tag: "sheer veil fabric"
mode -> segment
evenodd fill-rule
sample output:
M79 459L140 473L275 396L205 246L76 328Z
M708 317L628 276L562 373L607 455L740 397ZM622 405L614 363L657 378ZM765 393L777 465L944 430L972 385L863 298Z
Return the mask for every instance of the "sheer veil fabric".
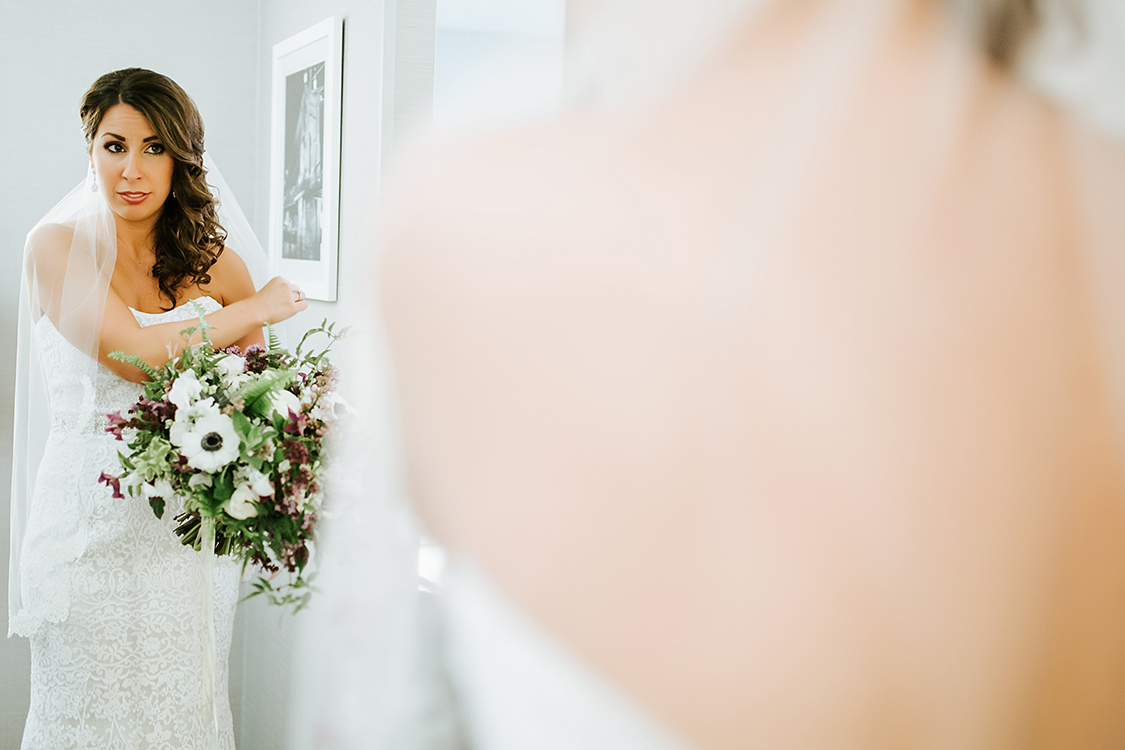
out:
M878 256L872 275L899 268L902 251L933 235L947 207L942 192L967 133L979 124L972 109L984 90L995 90L999 76L974 46L974 24L960 17L973 3L932 3L926 7L954 9L910 40L909 73L899 78L887 62L902 51L891 35L900 32L911 9L928 5L901 0L836 0L792 5L817 9L797 43L787 48L786 64L752 80L746 97L768 94L774 109L748 114L742 101L730 101L730 114L753 124L754 158L744 158L745 171L732 181L721 238L717 240L685 315L648 319L638 328L648 340L679 341L685 318L709 341L735 342L767 282L763 280L794 246L809 240L810 218L823 210L825 175L854 175L830 220L854 209L848 233L828 238L839 259ZM441 688L403 654L425 650L416 595L410 531L388 542L386 529L400 528L410 513L401 505L401 477L372 477L379 501L361 507L362 524L345 525L339 537L345 563L326 586L332 604L319 615L306 654L340 654L332 635L343 633L363 657L341 665L323 660L303 689L309 700L300 707L302 741L317 736L327 748L380 746L369 738L395 735L405 747L426 745L425 710ZM682 102L707 84L706 74L737 46L761 40L782 0L609 0L585 3L588 10L573 35L569 76L573 109L609 133L606 139L625 143L647 119L695 104ZM1120 140L1083 125L1081 107L1070 105L1059 131L1047 138L1069 183L1063 203L1074 201L1083 243L1068 256L1081 267L1083 292L1096 307L1089 321L1102 357L1102 395L1119 413L1113 424L1125 444L1125 282L1125 229L1118 217L1125 174ZM430 272L453 265L460 271L488 268L496 274L477 277L494 283L488 306L521 298L520 273L550 254L544 247L505 248L506 220L521 221L516 212L498 209L495 225L480 231L489 239L470 249L452 247L424 258ZM400 174L396 203L384 209L394 218L426 222L430 189L447 183L474 188L491 165L469 159L468 175L423 156L405 164L418 167L418 174ZM623 280L607 271L606 289L618 283L625 299L629 284L652 284L653 297L683 301L657 284L657 267L667 272L667 256L628 246L629 236L612 260L638 273ZM1003 142L1005 128L1020 125L1020 112L1042 112L1015 86L1003 106L987 114L994 126L984 143ZM711 435L740 437L743 425L734 423L739 405L700 395L700 418L710 421ZM863 125L884 115L882 93L892 87L911 104L900 128L879 130L885 141L872 143ZM378 443L390 467L402 450L395 424L399 405L388 399L371 418L388 420L390 437ZM576 241L562 258L549 257L554 279L584 263L607 270ZM649 508L638 499L623 498L621 531L639 526ZM701 347L692 351L721 370L745 352L714 352ZM560 217L543 210L539 239L571 230ZM578 376L612 371L613 357L590 354ZM697 501L740 488L716 475L714 485L698 487ZM712 463L738 466L746 458L718 441ZM490 516L485 508L473 523L520 530L518 519ZM566 422L550 403L574 382L564 382L534 405ZM434 199L438 208L459 209L461 195ZM442 308L444 297L427 300L451 320L459 321L458 310ZM655 710L657 718L681 729L691 722ZM731 663L746 656L749 644L731 642ZM770 705L771 695L745 694L756 709ZM428 419L453 402L425 403ZM413 456L424 471L442 471L423 456ZM517 179L527 178L539 162L514 169ZM489 653L462 660L486 669ZM552 202L566 200L565 187L549 194ZM616 165L607 157L599 174L608 175ZM1034 217L1022 206L1012 212L1030 222ZM731 548L746 547L746 539L727 538ZM507 460L523 464L518 444ZM886 302L902 289L881 288ZM1018 275L1018 265L990 279ZM502 191L497 192L517 203L525 197ZM967 724L976 719L971 706L964 710ZM521 142L543 136L520 131ZM761 736L761 746L771 746L776 737ZM362 582L347 571L365 570ZM810 683L809 695L827 686ZM439 154L460 156L442 145ZM454 379L453 370L444 371L445 383ZM947 738L965 728L950 726ZM382 341L373 346L382 361ZM753 538L767 549L770 539ZM541 206L526 209L536 218ZM1064 15L1048 23L1068 23ZM513 154L499 150L501 162ZM583 154L571 154L581 167ZM593 737L586 747L601 747ZM604 517L617 511L606 505ZM1108 43L1125 45L1120 36Z
M84 385L52 396L67 402L55 410L82 415L87 424L67 425L69 437L53 449L60 455L55 465L78 468L85 465L83 433L94 432L106 419L94 410L99 333L117 249L115 221L92 173L44 216L29 233L25 247L18 327L12 482L11 553L9 588L9 634L30 635L45 621L59 622L66 617L69 603L68 565L82 555L86 545L86 508L75 507L75 498L68 493L36 492L36 475L55 415L52 410L37 341L40 320L45 316L72 346L87 356L81 360L88 371L74 374L73 382ZM246 264L257 289L267 281L268 261L230 189L208 155L203 156L210 188L219 203L218 220L227 232L226 252L236 252ZM74 477L53 486L76 486L79 481L94 482L98 477Z

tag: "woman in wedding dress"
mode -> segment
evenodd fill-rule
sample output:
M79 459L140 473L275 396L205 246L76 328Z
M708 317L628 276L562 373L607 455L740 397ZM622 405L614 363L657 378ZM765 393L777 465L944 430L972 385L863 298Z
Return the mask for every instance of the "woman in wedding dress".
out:
M855 0L666 2L588 0L575 6L581 97L556 121L429 144L403 160L385 214L380 284L396 374L411 495L431 533L450 551L444 590L451 671L475 750L531 748L934 748L1119 747L1125 729L1125 500L1123 324L1125 148L1029 88L1019 76L1063 0Z
M220 224L238 211L227 195L221 212L207 180L201 118L189 96L169 78L143 69L123 69L100 77L82 99L81 116L91 164L88 179L33 229L27 239L21 320L13 494L13 555L9 631L31 638L31 702L22 750L234 749L227 685L227 660L238 593L239 568L226 557L214 574L214 663L206 663L203 579L199 553L182 545L171 529L172 511L159 521L143 498L115 498L98 476L120 473L116 441L106 430L108 412L125 411L142 395L143 371L108 356L116 350L138 355L155 367L165 364L185 344L179 332L204 312L215 346L262 344L262 324L286 319L307 306L298 288L278 277L257 291L247 269L249 244L232 251L234 228Z

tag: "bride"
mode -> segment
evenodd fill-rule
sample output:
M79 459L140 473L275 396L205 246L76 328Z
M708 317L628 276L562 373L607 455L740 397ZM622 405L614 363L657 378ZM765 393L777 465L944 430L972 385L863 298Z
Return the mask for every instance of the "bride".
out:
M214 581L215 662L205 665L202 582L198 553L181 545L166 521L157 521L144 499L122 498L97 481L101 472L120 473L116 440L105 430L107 413L127 410L142 393L143 371L108 356L117 351L138 355L153 366L163 365L185 345L179 332L203 311L215 346L263 344L262 325L283 320L306 307L302 292L278 276L257 292L248 269L252 238L242 230L243 247L235 247L237 207L217 204L204 165L203 123L192 100L174 81L152 71L130 68L102 75L83 96L80 113L91 165L87 179L31 231L25 249L18 364L15 462L13 466L13 553L8 632L31 638L31 702L22 750L234 748L227 688L227 662L240 574L230 559L218 566Z
M451 140L404 160L383 226L382 304L393 353L412 499L453 560L444 580L450 666L474 748L933 748L1117 747L1125 728L1125 516L1123 304L1125 148L1032 91L1018 76L1039 24L1066 9L1064 0L723 0L650 3L633 0L591 0L573 5L589 75L584 99L554 122Z

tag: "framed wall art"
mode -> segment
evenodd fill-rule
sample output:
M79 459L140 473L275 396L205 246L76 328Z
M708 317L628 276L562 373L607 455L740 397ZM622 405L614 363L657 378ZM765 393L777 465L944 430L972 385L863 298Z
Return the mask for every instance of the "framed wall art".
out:
M273 46L272 88L269 251L274 271L299 285L309 299L329 301L337 300L343 40L343 18L332 17Z

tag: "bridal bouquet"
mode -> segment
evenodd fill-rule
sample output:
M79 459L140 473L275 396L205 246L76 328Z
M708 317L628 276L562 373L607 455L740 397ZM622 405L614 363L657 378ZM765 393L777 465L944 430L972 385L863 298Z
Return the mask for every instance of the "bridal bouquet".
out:
M143 497L159 519L174 496L184 498L175 531L183 544L256 565L267 574L255 581L252 596L265 593L273 604L304 607L312 593L304 574L323 497L319 483L324 440L336 419L336 372L326 357L329 349L346 332L326 323L306 333L293 354L282 348L271 328L268 348L255 345L243 352L236 346L218 349L211 344L201 309L199 324L182 331L186 343L200 330L203 343L185 346L181 354L158 370L136 357L115 352L110 356L137 366L149 376L144 394L124 417L118 412L108 415L108 431L128 445L120 454L122 474L115 476L103 472L99 480L112 487L115 498ZM324 334L329 342L317 352L304 352L305 343L315 334ZM271 579L283 569L291 574L289 583L276 586Z

